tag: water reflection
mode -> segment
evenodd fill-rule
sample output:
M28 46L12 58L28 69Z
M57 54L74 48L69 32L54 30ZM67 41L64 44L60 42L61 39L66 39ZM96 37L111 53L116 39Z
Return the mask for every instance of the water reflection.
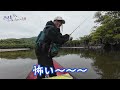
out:
M55 60L59 63L66 68L77 68L84 67L88 68L88 72L84 73L71 73L75 78L80 79L119 79L120 77L120 51L111 51L107 52L102 50L96 50L98 51L93 50L89 50L77 49L73 48L75 49L61 49L59 53L54 59ZM31 50L29 51L5 52L0 52L0 76L1 74L0 78L4 78L8 77L8 76L4 77L4 73L1 72L6 69L3 69L7 67L10 69L8 69L9 71L14 70L13 73L17 73L18 71L15 71L20 69L19 73L23 71L25 76L25 71L29 70L21 67L32 67L33 64L37 63L36 55L35 54L34 50ZM9 73L9 76L11 75L12 76L14 74ZM21 73L21 78L23 77L23 73ZM15 77L18 78L20 78L20 74L19 77ZM12 69L15 68L16 66L16 70L15 69ZM14 61L14 65L13 63ZM18 69L17 68L18 65Z
M33 50L27 50L29 51L25 50L27 51L14 51L10 52L12 51L8 52L0 52L0 58L12 59L16 60L14 59L20 58L24 59L29 58L34 60L35 59L36 59L35 51Z
M32 51L16 51L12 52L14 51L10 52L0 52L0 79L26 79L26 78L32 69L33 65L37 63L37 60L35 55L34 50L30 50Z
M108 79L119 79L120 77L120 58L119 60L120 56L120 51L109 51L109 52L101 50L96 50L98 51L92 50L88 50L72 49L65 49L61 51L61 53L64 52L64 55L67 55L68 53L72 55L75 54L77 54L78 55L79 53L79 60L83 59L85 60L89 59L93 61L92 62L88 64L91 64L91 68L93 68L97 75L98 76L93 77L95 78ZM73 56L71 58L69 55L69 59L72 58L73 58L74 61L70 63L74 63L75 60ZM84 78L90 78L90 76L86 77ZM87 63L90 61L85 62ZM82 62L81 62L82 64L84 63ZM77 61L76 62L77 64ZM79 65L80 67L80 64Z

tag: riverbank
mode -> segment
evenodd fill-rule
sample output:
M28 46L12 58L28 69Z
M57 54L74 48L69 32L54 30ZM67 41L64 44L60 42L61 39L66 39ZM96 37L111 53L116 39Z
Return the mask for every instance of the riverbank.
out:
M18 48L14 49L0 49L0 52L4 52L13 51L19 51L30 50L30 48Z
M86 48L84 47L59 47L62 48Z
M85 49L102 49L104 47L102 46L86 46L82 47L60 47L63 48L72 48Z
M77 47L72 47L72 46L69 47L67 46L60 47L61 49L72 49L72 48L74 49L75 48L75 49L90 49L90 50L99 50L99 49L104 49L107 48L107 47L104 48L104 46L103 45L98 45L98 46L97 45L96 46L80 46L80 47L78 46ZM8 52L8 51L25 51L25 50L31 50L31 48L11 48L11 49L0 49L0 52ZM108 47L111 50L111 46L110 47L108 46ZM119 49L118 47L117 49ZM112 48L113 48L113 47ZM33 49L34 49L34 48ZM113 49L112 50L113 50Z
M9 49L0 49L0 52L4 52L15 51L21 51L30 50L30 48L13 48ZM59 47L62 48L71 48L84 49L100 49L102 47L98 47L97 46L93 47Z

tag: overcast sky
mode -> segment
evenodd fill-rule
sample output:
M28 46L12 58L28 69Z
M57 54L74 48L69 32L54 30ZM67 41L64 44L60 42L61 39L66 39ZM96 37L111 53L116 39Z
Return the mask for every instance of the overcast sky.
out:
M61 31L63 35L65 34L69 34L77 27L81 24L81 25L72 35L73 39L76 39L85 35L86 35L90 34L91 30L92 27L95 26L96 23L94 23L95 19L93 19L93 17L96 11L0 11L0 39L13 38L27 38L31 37L38 36L39 32L42 31L47 21L52 20L57 16L60 16L64 18L66 22L63 26L63 32ZM12 18L14 14L18 19L19 19L23 17L26 17L26 20L22 20L14 21L16 20L11 21L7 21L7 19L5 19L5 16L10 16L11 14ZM87 18L87 19L82 25L81 23Z

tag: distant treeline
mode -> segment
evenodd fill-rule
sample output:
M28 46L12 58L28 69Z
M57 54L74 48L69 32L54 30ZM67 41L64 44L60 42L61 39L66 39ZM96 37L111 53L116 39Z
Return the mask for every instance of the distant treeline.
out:
M103 49L109 48L111 49L116 48L117 50L120 49L120 11L99 11L95 13L94 18L96 19L95 22L95 23L99 24L97 25L92 28L92 32L88 35L86 35L82 37L80 37L76 40L66 42L63 46L68 47L81 47L79 46L83 47L96 46L102 46L105 48ZM35 47L35 43L36 37L31 37L33 38L28 38L14 39L10 39L0 40L0 48L29 48L33 49Z
M95 22L97 25L92 28L92 32L88 35L86 35L83 37L78 38L78 40L75 40L71 42L67 42L64 46L93 46L102 45L105 49L107 48L111 48L111 49L113 48L120 49L120 11L99 11L95 13L94 18L96 19Z
M0 42L0 48L3 49L17 48L28 48L33 49L35 47L35 43L36 37L31 37L33 38L28 38L14 39L15 38L7 39L1 39Z

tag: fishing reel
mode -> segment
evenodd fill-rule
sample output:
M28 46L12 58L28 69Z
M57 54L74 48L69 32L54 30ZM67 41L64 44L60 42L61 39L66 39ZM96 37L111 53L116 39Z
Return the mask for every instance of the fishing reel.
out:
M69 37L69 41L72 41L73 39L73 37Z

